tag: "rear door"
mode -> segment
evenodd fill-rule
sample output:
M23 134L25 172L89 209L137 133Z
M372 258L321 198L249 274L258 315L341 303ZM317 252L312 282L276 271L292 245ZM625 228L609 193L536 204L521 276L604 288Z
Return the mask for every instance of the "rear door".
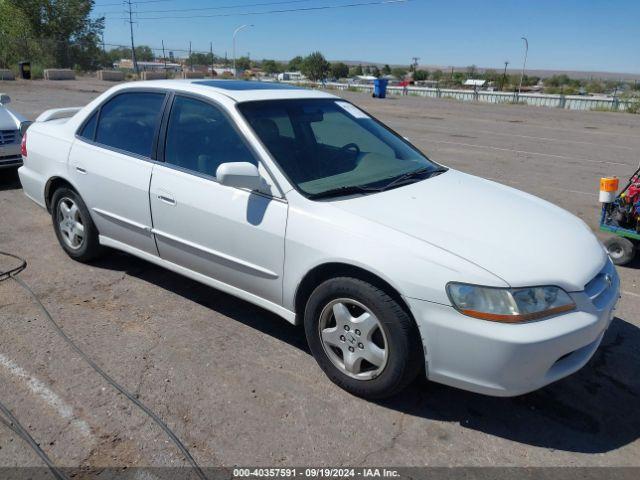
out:
M277 304L281 303L284 254L284 239L287 215L287 203L268 194L220 185L215 178L217 167L224 162L250 162L258 165L264 177L268 176L228 115L216 104L197 98L176 94L167 121L165 142L163 146L164 162L155 164L150 189L150 201L157 244L161 258L207 276L224 284L261 297Z
M90 116L80 129L71 151L69 161L70 175L91 212L94 221L101 235L148 253L157 254L157 249L151 230L152 225L149 201L149 188L161 117L167 93L156 91L127 91L109 99Z

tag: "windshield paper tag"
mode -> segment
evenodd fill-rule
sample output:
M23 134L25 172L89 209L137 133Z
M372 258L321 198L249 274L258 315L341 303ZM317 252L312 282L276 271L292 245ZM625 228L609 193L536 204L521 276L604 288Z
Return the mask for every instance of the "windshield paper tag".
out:
M336 104L348 113L354 117L360 119L366 119L370 118L369 116L359 109L350 103L337 101Z

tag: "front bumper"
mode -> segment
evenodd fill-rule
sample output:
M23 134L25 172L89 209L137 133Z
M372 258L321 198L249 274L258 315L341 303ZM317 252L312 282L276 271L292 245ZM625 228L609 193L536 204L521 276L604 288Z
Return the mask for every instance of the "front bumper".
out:
M425 351L427 377L433 381L475 392L495 396L515 396L535 390L569 375L583 367L596 351L613 317L616 304L619 298L619 279L612 262L608 261L602 272L588 284L584 291L571 293L577 307L574 311L544 320L520 324L505 324L481 320L463 315L450 306L407 298L407 302L418 324Z
M23 162L21 154L21 148L20 144L10 143L12 144L0 145L0 169L5 168L9 168L21 166Z

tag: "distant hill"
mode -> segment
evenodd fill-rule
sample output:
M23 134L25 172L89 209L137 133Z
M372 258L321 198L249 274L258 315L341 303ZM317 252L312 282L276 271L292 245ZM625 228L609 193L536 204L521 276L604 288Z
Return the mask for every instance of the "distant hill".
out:
M529 75L544 78L556 75L564 74L575 79L588 79L592 78L596 79L609 80L640 81L640 73L607 72L601 71L586 71L564 70L542 69L531 69L527 68L525 72ZM347 60L332 60L332 62L341 61L351 66L356 65L377 65L380 69L385 63L367 61ZM418 69L425 69L431 71L439 69L445 72L450 72L452 66L430 65L419 65ZM497 67L476 67L477 71L482 73L486 70L493 70L502 72L504 67L501 66ZM521 72L521 68L507 68L507 74L517 74ZM462 67L458 66L453 68L455 72L467 72L467 66ZM390 64L391 68L398 67L408 67L408 64L401 65L397 64Z

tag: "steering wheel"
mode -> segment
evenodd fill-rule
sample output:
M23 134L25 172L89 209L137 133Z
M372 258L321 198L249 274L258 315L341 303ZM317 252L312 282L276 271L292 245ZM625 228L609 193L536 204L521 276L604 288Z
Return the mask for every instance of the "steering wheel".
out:
M361 152L361 151L358 145L354 143L349 143L340 148L336 155L341 154L350 150L353 150L357 157Z
M353 154L354 152L357 158L361 151L358 145L354 143L348 143L340 148L339 150L332 155L328 161L328 163L332 164L334 160L338 159L345 153L351 150Z

